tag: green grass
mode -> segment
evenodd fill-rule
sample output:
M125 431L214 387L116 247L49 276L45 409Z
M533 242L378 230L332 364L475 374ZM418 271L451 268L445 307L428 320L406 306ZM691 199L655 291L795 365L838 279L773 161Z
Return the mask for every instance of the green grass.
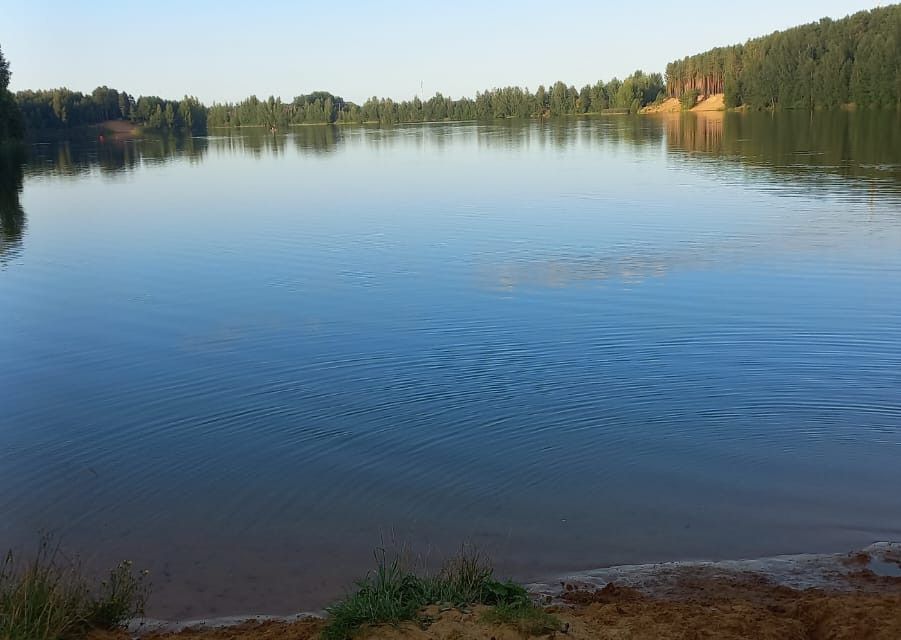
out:
M487 611L483 614L483 620L490 623L511 625L516 627L523 636L538 636L552 634L563 629L560 620L547 611L531 602L515 604L500 604Z
M389 624L419 620L422 608L435 604L459 608L481 603L495 607L490 613L500 616L497 621L516 623L520 628L539 629L558 629L560 622L533 604L526 590L520 585L495 579L492 566L484 556L465 547L462 552L435 574L415 571L411 562L401 554L390 554L382 548L375 552L376 568L367 577L357 582L357 590L326 610L329 615L327 623L322 633L323 640L348 640L364 625Z
M113 629L123 626L130 618L142 616L149 589L145 573L134 575L130 563L122 563L111 571L107 579L94 586L85 578L81 566L76 562L65 560L57 547L51 546L47 540L43 540L37 552L30 560L21 561L10 551L0 565L0 640L75 640L85 636L90 629Z

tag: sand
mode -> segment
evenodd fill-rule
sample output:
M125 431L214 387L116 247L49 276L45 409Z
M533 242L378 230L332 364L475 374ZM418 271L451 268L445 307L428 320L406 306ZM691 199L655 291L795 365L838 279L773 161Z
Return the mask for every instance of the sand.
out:
M707 97L692 108L691 111L699 112L712 111L722 111L725 109L724 94L714 94Z
M896 640L901 637L901 583L882 593L831 593L819 591L798 591L761 582L752 575L743 580L735 580L725 585L699 578L680 598L649 597L625 587L609 586L599 591L572 591L565 602L550 608L564 626L553 637L577 640L662 640L714 638L722 640L742 639L803 640ZM529 636L512 625L488 624L482 620L483 608L477 607L470 611L451 610L442 612L426 611L433 621L427 625L408 623L397 626L387 625L363 630L358 637L376 640L517 640ZM191 629L179 633L149 636L155 640L306 640L316 638L325 622L312 618L289 623L275 621L247 622L237 626L215 629Z
M881 544L850 554L823 556L785 556L755 561L680 563L612 568L588 572L575 579L540 588L542 602L561 621L561 629L543 636L576 640L695 640L699 639L824 640L896 640L901 638L901 545ZM485 606L467 610L430 608L421 612L426 622L379 626L362 630L357 638L379 640L516 640L530 636L514 625L488 624L483 618ZM215 628L200 626L175 632L144 632L145 640L313 640L326 623L320 618L309 617L292 620L259 620ZM124 640L131 635L124 632L95 634L91 640Z
M641 114L674 113L682 112L682 107L680 101L676 98L671 97L657 104L650 104L640 110Z
M683 111L681 103L679 99L671 97L657 104L651 104L641 109L640 114L678 113ZM690 111L695 112L725 111L724 94L713 94L699 101Z

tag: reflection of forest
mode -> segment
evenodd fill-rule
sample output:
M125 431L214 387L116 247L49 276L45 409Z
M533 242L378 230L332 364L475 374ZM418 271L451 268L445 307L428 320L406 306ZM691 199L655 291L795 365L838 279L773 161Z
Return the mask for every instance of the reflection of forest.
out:
M185 158L191 161L199 161L207 150L207 140L202 138L149 137L136 140L113 139L101 140L65 140L47 143L34 144L30 147L26 175L76 175L90 173L97 170L105 174L113 174L127 172L146 165L160 164L175 158Z
M370 125L335 127L341 134L341 144L353 141L370 148L388 149L415 146L439 152L460 144L500 150L561 149L623 143L632 145L661 144L663 137L663 130L659 123L646 118L584 117L528 121L513 119L501 119L484 123L468 122L455 122L422 124L405 124L390 126Z
M34 144L30 149L26 171L28 175L78 175L98 170L106 175L127 172L142 166L150 166L176 160L199 162L210 152L244 153L259 157L284 154L291 146L301 153L316 153L333 151L340 145L342 135L339 126L295 126L288 135L273 134L261 128L249 127L238 130L229 130L226 134L203 137L150 136L138 139L71 140Z
M258 157L284 155L289 148L302 155L328 153L346 145L385 149L422 145L439 152L461 142L498 149L588 148L623 144L635 147L659 147L665 139L665 149L674 157L692 159L726 159L770 170L775 181L805 180L817 175L899 180L899 151L901 147L901 114L890 111L804 113L693 113L643 117L615 117L561 118L540 121L498 120L487 123L447 123L423 125L369 126L294 126L285 134L273 134L263 128L247 127L204 138L148 137L139 140L75 141L33 145L26 170L27 174L75 175L99 169L103 173L127 172L135 168L180 159L198 162L208 153L246 153Z
M724 159L767 170L773 180L783 183L821 181L825 178L836 177L884 181L889 189L901 189L901 113L893 111L865 111L856 113L841 111L812 113L805 111L790 111L778 113L700 113L678 114L659 118L665 128L668 152L676 156L706 157L719 161Z
M23 181L23 168L25 160L25 153L23 148L18 146L8 147L0 147L0 264L17 253L21 246L22 238L25 228L25 215L20 203L20 197Z

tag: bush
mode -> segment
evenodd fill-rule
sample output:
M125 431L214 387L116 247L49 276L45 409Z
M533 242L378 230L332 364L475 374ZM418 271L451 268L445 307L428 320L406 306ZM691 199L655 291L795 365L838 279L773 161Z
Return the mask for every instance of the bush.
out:
M686 91L680 98L680 102L683 108L687 110L693 108L697 104L698 98L700 94L698 90L692 89L694 90Z
M89 600L85 619L90 628L113 629L125 626L132 618L143 618L149 589L146 579L148 572L144 571L134 575L131 561L124 561L111 571L107 580L102 581L94 596Z
M109 578L93 589L83 574L79 564L61 559L58 547L51 547L47 540L43 540L33 559L27 562L19 562L12 552L8 552L0 568L0 640L64 640L82 638L92 629L112 630L121 627L134 617L142 617L149 587L146 581L146 571L134 576L130 563L123 563L111 571Z

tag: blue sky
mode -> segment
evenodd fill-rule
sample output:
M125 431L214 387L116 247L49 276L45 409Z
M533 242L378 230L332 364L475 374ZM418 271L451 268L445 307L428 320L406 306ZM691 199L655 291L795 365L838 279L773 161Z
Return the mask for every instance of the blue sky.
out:
M560 79L578 85L627 75L637 68L662 72L667 61L719 45L729 44L825 16L836 17L890 3L855 0L757 0L748 3L632 2L521 0L434 2L407 2L400 0L327 2L167 0L144 2L0 0L0 44L13 69L12 89L66 87L87 92L101 83L135 94L153 94L174 98L190 93L207 102L240 99L252 93L288 97L322 88L357 102L375 94L399 98L411 98L424 85L424 94L473 95L476 90L513 84L534 87Z

